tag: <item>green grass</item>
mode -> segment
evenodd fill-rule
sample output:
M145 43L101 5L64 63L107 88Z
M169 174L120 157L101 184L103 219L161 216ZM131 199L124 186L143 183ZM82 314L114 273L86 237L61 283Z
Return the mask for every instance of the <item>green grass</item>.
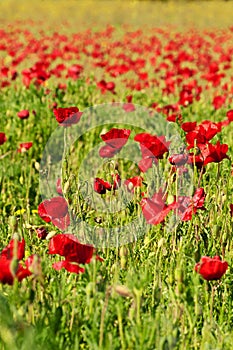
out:
M179 224L175 232L169 232L162 224L150 228L147 234L133 243L117 249L101 249L97 252L106 260L102 263L94 261L85 267L86 272L77 276L64 271L58 272L53 270L51 266L55 258L47 255L48 241L39 241L33 228L44 223L33 213L40 201L38 182L39 174L35 167L35 162L40 162L41 153L51 133L56 127L56 121L48 105L49 96L43 97L43 105L41 101L43 94L32 89L27 90L20 88L17 92L10 88L2 98L2 118L10 139L1 149L3 155L11 151L1 161L1 247L5 246L16 231L26 239L27 254L36 253L41 256L42 268L42 276L25 280L20 284L16 282L14 286L0 285L1 302L0 307L1 340L3 348L8 349L55 349L198 349L231 349L233 316L232 307L232 242L231 238L232 224L229 213L229 205L231 201L232 182L230 162L225 159L220 166L220 177L217 177L218 164L209 164L201 182L207 193L206 211L197 213L191 222ZM193 270L195 262L203 255L217 255L223 255L229 264L229 270L221 282L211 283L202 280ZM22 105L30 110L35 109L38 113L24 121L15 116L17 111ZM27 153L17 154L14 150L20 140L33 141L34 145ZM231 130L229 127L221 136L224 142L230 141ZM81 110L85 103L80 96L78 105ZM27 211L19 216L14 213L21 208ZM204 111L208 114L210 107L206 107ZM48 224L49 231L55 230Z

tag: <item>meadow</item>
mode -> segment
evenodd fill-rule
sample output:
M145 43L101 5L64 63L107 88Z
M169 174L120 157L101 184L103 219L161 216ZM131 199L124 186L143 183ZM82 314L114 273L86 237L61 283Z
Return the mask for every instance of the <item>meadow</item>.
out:
M0 230L0 349L13 350L67 349L184 350L231 350L233 338L233 242L232 238L233 218L233 164L232 160L233 142L233 46L232 3L212 1L202 2L123 2L59 1L35 2L9 0L1 3L0 56Z

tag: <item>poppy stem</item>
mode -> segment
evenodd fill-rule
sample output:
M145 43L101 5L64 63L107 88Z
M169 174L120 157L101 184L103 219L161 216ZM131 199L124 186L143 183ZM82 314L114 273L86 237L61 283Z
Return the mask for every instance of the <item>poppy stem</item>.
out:
M211 290L210 303L210 324L214 323L213 322L213 307L214 303L215 291L216 290L215 285L212 284L211 286Z
M105 298L105 299L103 307L101 314L100 328L99 341L99 347L101 348L103 343L104 335L104 325L105 315L107 310L109 298L111 295L112 291L112 287L110 286L106 289Z
M200 186L200 184L202 177L204 169L204 166L202 165L199 177L197 187L198 189Z
M219 181L220 177L220 163L218 163L217 170L217 183Z
M4 158L11 153L12 153L12 151L8 151L8 152L0 156L0 160Z

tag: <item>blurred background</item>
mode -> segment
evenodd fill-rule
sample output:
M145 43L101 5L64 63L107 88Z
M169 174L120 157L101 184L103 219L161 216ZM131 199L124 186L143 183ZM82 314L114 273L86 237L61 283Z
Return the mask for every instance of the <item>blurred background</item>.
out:
M232 15L233 11L233 1L170 1L149 1L99 0L0 0L0 17L2 25L8 24L17 21L26 21L24 20L40 21L45 25L55 27L65 31L67 27L78 30L88 27L98 27L107 24L111 24L116 26L124 24L136 27L155 27L169 25L173 27L180 28L190 26L200 28L217 27L225 27L233 25Z

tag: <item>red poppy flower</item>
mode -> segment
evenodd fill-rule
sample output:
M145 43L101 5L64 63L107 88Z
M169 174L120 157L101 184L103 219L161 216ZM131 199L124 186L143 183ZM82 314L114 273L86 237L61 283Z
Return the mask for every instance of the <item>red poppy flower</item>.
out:
M0 281L4 284L6 284L13 285L14 279L15 278L16 278L20 281L29 276L32 274L30 270L28 268L24 268L19 262L16 267L16 271L12 271L12 261L4 258L0 258Z
M105 158L111 158L121 150L119 149L110 147L110 146L107 145L100 148L99 153L100 157Z
M46 239L46 238L48 234L47 230L43 227L38 227L40 228L36 228L37 236L38 238L43 240Z
M233 120L233 109L231 110L229 110L226 114L227 117L230 122L232 122Z
M53 110L54 116L55 114L56 119L60 125L65 126L69 126L78 123L82 115L82 114L77 107L70 107L68 108L54 108Z
M143 178L140 176L136 176L125 180L124 185L127 186L128 191L133 192L134 192L134 188L137 187L141 187L142 185Z
M205 256L203 257L202 257L200 262L195 265L195 271L199 273L205 280L217 280L219 279L225 274L228 267L228 263L225 261L221 261L221 258L218 256L213 257L213 258Z
M131 131L127 129L121 129L113 128L105 134L101 135L100 135L102 139L106 144L106 145L102 147L99 151L100 156L103 158L110 158L112 157L119 152L126 143L127 142L130 135Z
M135 111L135 107L134 104L130 103L126 103L123 105L123 109L127 112L130 112Z
M53 268L59 270L64 267L67 271L77 273L84 272L84 269L77 264L89 264L93 256L94 250L93 246L85 245L81 244L76 237L70 234L59 234L53 237L52 237L49 243L49 254L58 254L66 259L57 263L53 264ZM97 260L102 260L99 256Z
M101 82L97 82L97 87L101 89L101 93L104 94L105 94L107 90L108 91L113 92L111 93L115 94L115 83L113 82L107 82L104 80L99 81Z
M56 190L58 194L62 196L63 194L61 180L59 177L56 183Z
M64 268L69 272L78 274L80 273L84 273L85 271L85 269L81 267L77 264L73 263L68 262L70 261L64 260L62 261L56 262L52 264L52 267L56 270L58 271Z
M31 142L27 142L23 143L20 143L19 148L17 150L18 153L23 153L30 149L32 147L33 143Z
M143 198L140 203L144 217L149 224L156 225L164 221L165 218L170 211L175 208L176 204L175 202L169 205L166 205L163 197L164 195L162 191L162 189L160 189L158 193L155 193L151 199L149 198Z
M68 68L67 76L65 77L69 77L75 80L78 79L83 69L84 68L80 65L76 64Z
M126 95L126 99L128 103L131 103L133 98L133 96L132 95L128 95L127 97Z
M182 117L180 112L180 108L178 104L172 104L174 105L168 104L170 105L166 105L161 108L156 108L157 112L165 114L166 116L167 121L176 122L177 118L181 123Z
M216 110L221 108L224 104L226 100L226 96L224 95L220 96L218 96L214 97L213 101L212 103L214 107Z
M193 101L194 95L193 97L192 89L188 87L184 86L181 92L180 93L180 98L178 102L181 105L185 107L186 107L194 102Z
M51 222L57 227L62 230L66 229L70 224L70 219L68 211L68 206L66 200L62 197L55 197L48 200L46 200L39 204L38 209L38 213L41 218L46 222Z
M203 188L197 188L192 198L185 196L180 196L175 200L176 204L175 209L178 210L178 214L181 220L184 221L188 221L192 219L192 215L196 213L198 208L204 210L205 208L204 207L205 193Z
M70 224L70 217L68 213L66 213L68 214L64 217L52 219L51 221L53 224L55 226L61 230L64 231Z
M29 116L29 111L27 110L20 110L22 111L18 112L18 114L17 114L20 119L27 119Z
M199 145L204 145L209 141L218 133L221 131L221 125L218 123L214 123L210 121L206 120L207 121L204 121L199 125L192 131L189 131L186 135L186 140L188 144L189 144L188 149L192 148L196 145L195 144L199 147L201 146Z
M86 245L81 244L76 237L70 234L59 234L53 237L52 237L49 243L49 254L58 254L65 257L66 260L72 262L76 262L82 264L90 263L91 260L93 255L94 249L92 246Z
M1 257L5 257L7 259L12 259L14 256L14 252L18 253L17 254L17 258L18 260L22 260L24 258L25 246L25 240L19 241L15 239L12 239L6 247L1 251L0 255Z
M24 258L25 250L25 243L24 238L21 242L13 238L9 243L7 247L4 248L0 254L0 280L3 284L7 284L12 285L14 281L14 277L21 281L26 277L31 275L32 273L29 268L33 260L30 256L25 262L27 267L25 269L18 261Z
M0 145L4 144L7 140L5 133L1 132L0 133Z
M186 122L182 124L181 127L185 132L189 132L195 130L196 126L197 126L197 122Z
M111 189L115 190L119 188L121 184L121 179L119 175L120 174L113 174L112 177L114 182L112 184L108 182L103 180L104 179L96 178L94 180L94 191L100 194L105 194L107 189L109 192Z
M112 187L110 183L99 178L95 178L94 181L94 191L100 194L105 194L107 189L108 190L110 191Z
M233 204L230 204L230 214L232 218L233 216Z
M199 170L200 169L204 166L204 160L202 155L201 154L197 155L196 155L193 153L189 153L188 155L188 159L187 164L191 164L196 166Z
M188 159L188 154L175 154L171 156L168 159L171 164L176 166L178 167L182 166L187 163Z
M140 169L142 172L146 172L151 166L152 168L152 163L158 164L158 159L162 159L164 154L167 152L170 144L170 142L167 142L165 136L159 136L159 137L151 135L147 133L142 133L137 135L136 135L134 139L135 141L140 142L140 146L142 155L142 159L139 163L138 165Z
M224 158L229 159L229 156L226 154L228 150L228 145L226 144L220 144L219 140L215 145L209 143L201 147L201 153L204 160L204 165L206 165L209 163L213 162L218 163L222 161Z

